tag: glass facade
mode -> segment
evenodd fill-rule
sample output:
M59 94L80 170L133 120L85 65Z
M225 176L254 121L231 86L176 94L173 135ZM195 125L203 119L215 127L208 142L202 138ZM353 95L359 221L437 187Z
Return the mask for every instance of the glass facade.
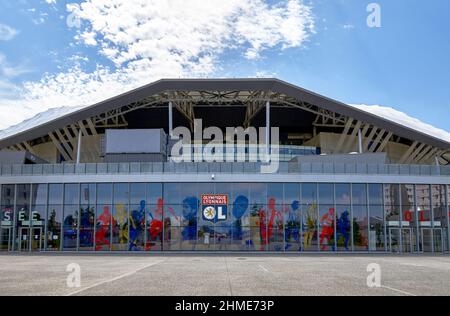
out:
M447 252L449 248L449 228L450 186L440 185L335 183L105 183L53 184L22 184L1 186L0 213L0 251L85 251L110 252L137 251L146 252L181 251L314 252L400 252L404 253L435 252ZM221 216L213 220L205 215L206 207L203 203L203 196L226 196L226 205L222 205Z

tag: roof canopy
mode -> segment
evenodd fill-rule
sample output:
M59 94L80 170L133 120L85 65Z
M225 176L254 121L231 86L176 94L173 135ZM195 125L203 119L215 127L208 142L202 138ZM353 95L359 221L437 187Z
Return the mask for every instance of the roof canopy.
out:
M287 107L292 106L308 111L312 111L337 120L344 118L375 126L393 135L447 151L450 147L449 142L417 130L412 127L408 127L356 108L309 91L277 79L163 79L126 93L91 106L72 109L69 114L61 110L56 110L54 114L50 119L37 121L35 125L29 124L21 129L12 129L10 133L4 133L0 141L0 149L6 148L46 136L57 130L76 125L81 121L104 115L127 107L131 110L135 107L152 105L157 106L166 106L170 100L177 104L180 111L189 118L190 114L188 104L199 104L213 106L223 106L235 104L251 105L247 111L246 121L260 109L266 101L277 103Z

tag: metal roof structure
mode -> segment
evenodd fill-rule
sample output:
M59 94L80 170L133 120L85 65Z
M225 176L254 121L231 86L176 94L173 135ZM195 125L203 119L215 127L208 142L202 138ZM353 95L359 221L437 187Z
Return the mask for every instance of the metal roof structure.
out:
M0 150L12 147L27 148L28 142L38 138L51 136L56 131L71 128L75 132L78 128L84 131L95 129L95 123L112 119L117 121L124 111L132 111L133 109L152 106L167 106L168 102L173 102L177 109L192 122L194 117L193 108L198 104L214 106L224 106L238 104L247 106L247 112L244 125L248 125L252 117L264 107L265 102L269 101L282 106L299 108L316 114L325 122L331 120L335 125L340 124L346 133L350 132L357 124L359 129L365 126L377 127L376 135L381 134L380 139L395 137L399 137L410 140L413 145L412 151L427 148L443 155L450 151L450 142L427 134L417 130L380 117L375 115L277 79L163 79L147 85L93 105L82 108L19 132L0 139ZM86 122L86 127L82 127L82 121Z

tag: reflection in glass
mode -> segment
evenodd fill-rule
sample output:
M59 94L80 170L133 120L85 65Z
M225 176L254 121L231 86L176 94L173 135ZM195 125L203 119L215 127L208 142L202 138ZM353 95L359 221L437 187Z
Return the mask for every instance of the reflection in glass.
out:
M128 212L129 194L129 183L120 183L118 184L114 184L114 193L113 200L114 206L112 224L113 231L112 242L112 250L117 251L124 251L128 250L129 246L129 239L128 222L129 216Z
M284 187L284 215L283 213L285 232L285 251L302 251L301 226L302 228L302 215L300 205L300 184L285 184Z
M93 250L94 244L95 209L96 193L96 184L81 184L80 199L80 220L79 243L79 250Z
M77 250L78 218L79 205L64 205L64 211L63 234L63 250Z
M47 251L59 251L61 247L61 234L63 214L63 205L49 205L47 209L47 219L48 217L47 226Z

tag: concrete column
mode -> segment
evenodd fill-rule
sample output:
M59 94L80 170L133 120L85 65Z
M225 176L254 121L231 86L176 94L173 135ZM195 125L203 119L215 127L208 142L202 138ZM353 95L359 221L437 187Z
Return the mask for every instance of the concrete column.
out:
M81 156L81 151L82 137L82 133L81 128L78 133L77 146L77 151L76 164L80 164Z
M360 128L358 131L358 137L359 153L362 154L363 152L362 132Z
M169 124L169 137L172 137L173 133L173 104L170 100L169 105L169 110L168 108L169 114L169 118L168 116Z
M270 150L271 146L270 141L271 120L270 113L271 108L270 105L270 101L267 101L266 104L266 133L265 137L266 143L266 150L267 160L269 160L270 154Z

